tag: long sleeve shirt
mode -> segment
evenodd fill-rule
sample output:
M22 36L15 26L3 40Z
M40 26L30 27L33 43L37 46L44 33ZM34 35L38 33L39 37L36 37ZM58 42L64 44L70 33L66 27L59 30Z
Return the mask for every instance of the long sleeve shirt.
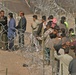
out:
M25 30L26 32L26 26L27 22L25 17L21 17L20 21L19 22L17 27L16 28L24 32Z
M32 29L33 27L33 31L37 31L40 23L38 20L36 20L33 22Z
M57 55L56 50L54 54L55 58L58 58L56 59L60 60L60 66L59 75L61 75L61 73L63 73L63 75L68 75L69 74L68 67L71 60L73 59L70 55L66 54L61 55ZM60 69L64 68L63 69L63 70ZM63 64L63 68L62 66ZM64 72L62 72L62 71L63 71Z
M15 36L15 31L16 23L13 17L12 20L11 18L8 24L8 38L11 38Z
M69 67L68 69L70 74L75 75L76 75L76 58L74 59L70 62Z
M0 18L0 24L2 24L4 28L4 30L7 30L8 29L7 22L7 17L6 16L2 16L4 17Z

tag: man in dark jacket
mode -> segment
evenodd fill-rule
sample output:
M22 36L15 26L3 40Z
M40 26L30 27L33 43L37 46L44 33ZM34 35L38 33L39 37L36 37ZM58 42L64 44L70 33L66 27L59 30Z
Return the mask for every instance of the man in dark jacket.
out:
M70 62L69 67L68 69L70 74L72 75L76 75L76 55L75 53L75 58Z
M21 18L19 22L17 27L16 28L18 29L19 37L19 47L23 47L24 45L24 33L26 30L26 26L27 22L23 12L20 12L19 15Z
M43 33L46 29L46 16L42 16L42 21L39 25L37 32L37 36L41 37L43 35L42 31ZM40 46L42 43L42 41L40 39L39 42Z
M3 24L5 32L6 30L7 32L8 27L7 24L7 18L4 14L4 12L5 11L1 10L1 17L3 21L1 23Z
M5 48L7 51L8 48L8 44L7 31L8 28L7 23L7 18L8 17L4 16L4 11L2 9L0 12L1 15L0 22L2 25L2 27L3 33L1 37L1 41L2 41L4 45L2 46L4 50Z
M42 23L40 23L37 31L37 35L39 36L43 35L41 34L42 32L43 24L46 23L46 16L42 16ZM46 26L46 25L45 24L45 26ZM45 31L45 28L44 29Z

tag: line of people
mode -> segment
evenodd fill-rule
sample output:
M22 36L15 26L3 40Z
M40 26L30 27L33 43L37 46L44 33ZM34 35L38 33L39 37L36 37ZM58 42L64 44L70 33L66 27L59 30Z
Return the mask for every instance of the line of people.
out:
M27 22L25 17L24 14L25 16L24 12L20 12L19 15L21 17L19 21L17 26L16 27L16 22L13 16L13 13L9 13L8 16L8 17L3 14L5 13L2 9L0 12L0 27L1 35L0 33L1 37L0 42L1 43L0 47L5 50L12 50L10 51L14 50L14 38L16 35L16 28L18 30L19 38L19 47L23 47L24 45L24 33L26 30L26 26Z
M57 75L69 75L67 74L75 75L76 73L76 67L72 65L75 65L76 58L74 61L73 58L70 54L69 56L69 50L70 52L72 48L73 49L75 54L76 54L75 50L76 46L76 42L74 30L75 29L71 28L69 30L68 26L69 27L68 23L66 21L66 17L64 16L62 16L60 22L58 26L57 21L57 19L52 16L54 15L50 15L47 20L46 16L42 16L42 19L41 24L39 21L37 15L33 15L33 23L31 25L33 33L33 34L39 43L40 47L42 43L43 38L44 40L44 44L45 50L46 48L44 55L45 53L45 57L44 60L47 61L47 64L50 64L50 57L52 57L52 52L54 49L54 56L58 61L58 66L57 64L59 74ZM68 69L69 67L69 71Z

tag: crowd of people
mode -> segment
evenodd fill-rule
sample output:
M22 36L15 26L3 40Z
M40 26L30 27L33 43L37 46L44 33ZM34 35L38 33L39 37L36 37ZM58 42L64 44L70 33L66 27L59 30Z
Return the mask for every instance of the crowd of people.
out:
M1 37L0 42L1 43L0 48L2 48L2 49L11 51L14 50L14 39L16 35L16 30L18 30L19 38L19 47L23 47L24 45L24 33L26 30L26 26L27 22L26 19L24 15L25 15L24 12L19 12L19 16L21 17L18 23L18 25L16 25L16 21L13 16L14 16L13 13L8 13L8 16L5 16L5 14L4 10L1 10L0 13L0 28L1 34L0 32Z
M62 16L59 24L57 24L57 19L52 15L50 15L47 19L46 16L42 16L42 17L41 21L38 20L38 16L37 15L33 15L33 23L31 25L32 31L32 35L35 39L36 40L32 42L34 43L32 43L34 47L36 46L37 51L39 51L41 46L42 46L42 42L44 41L44 45L45 53L47 54L44 54L48 56L44 57L46 58L44 59L48 61L48 64L50 64L50 58L52 54L52 52L50 51L54 50L54 56L57 60L59 62L57 66L58 66L59 70L58 69L59 75L66 75L70 74L72 75L76 75L76 58L74 60L73 58L70 54L69 56L69 51L72 50L74 51L76 57L76 41L75 36L74 29L72 28L69 29L68 27L69 27L68 23L66 21L66 17L64 16ZM18 25L16 25L16 21L13 16L13 13L9 13L8 16L8 17L4 15L4 11L2 9L0 12L0 33L1 37L0 42L0 48L2 48L3 46L4 49L9 50L14 50L14 39L16 35L16 30L18 30L19 40L19 47L24 47L24 42L25 44L24 39L25 41L24 37L24 34L26 30L27 20L26 20L24 12L20 12L19 15L21 17L18 23ZM4 47L2 44L2 43L5 45L5 49Z
M33 37L34 35L35 37L39 43L40 47L41 46L44 39L44 44L45 54L46 52L45 60L49 61L48 62L49 65L50 63L50 55L52 55L52 50L54 50L54 57L57 59L58 63L57 67L59 68L58 72L60 73L57 75L66 75L70 74L72 75L76 75L76 63L75 65L76 61L76 57L74 60L73 57L69 54L70 50L73 50L75 55L76 55L76 48L75 50L76 46L76 42L74 30L75 29L71 28L69 30L69 26L67 21L66 23L66 17L64 16L62 16L59 24L57 24L57 19L52 15L50 15L47 19L46 16L42 16L41 24L39 20L38 21L38 17L37 15L33 15L33 23L31 25L33 33Z

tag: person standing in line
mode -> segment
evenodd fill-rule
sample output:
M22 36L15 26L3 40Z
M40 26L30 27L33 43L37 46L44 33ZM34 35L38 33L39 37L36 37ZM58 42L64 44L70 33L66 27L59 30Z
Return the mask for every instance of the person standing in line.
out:
M16 28L18 29L19 39L19 47L24 47L24 34L26 30L26 26L27 22L25 17L24 14L25 16L24 12L20 12L19 15L21 18L19 21L18 26Z
M51 21L52 22L54 17L52 16L54 15L50 15L48 18L48 22Z
M7 17L3 14L5 14L4 10L2 10L0 11L1 13L1 23L3 26L4 27L3 32L3 36L1 37L3 42L4 42L4 44L3 49L8 50L8 39L7 34L8 30L7 32L8 28L7 23Z
M16 24L15 19L13 17L13 13L9 13L8 15L9 17L8 30L8 35L9 45L9 49L14 50L14 38L16 34L16 28L15 30Z
M76 75L76 55L75 53L75 58L70 62L68 70L69 70L69 74L74 75Z
M60 64L59 75L63 75L61 74L66 75L70 74L69 73L68 68L70 62L73 58L67 53L69 53L67 49L65 50L64 51L65 54L61 55L57 55L57 54L56 50L54 55L56 59L57 58L59 61L60 59Z
M65 33L68 34L68 28L69 26L67 22L66 21L66 17L62 16L60 22L60 26L59 24L60 29L64 28L65 29Z
M42 28L43 28L45 32L46 24L46 16L42 16L42 21L39 25L37 32L37 36L42 36Z
M7 22L7 16L6 18L4 10L1 10L1 17L3 20L2 24L3 24L5 31L9 30L8 29Z
M32 29L33 31L33 35L36 36L37 36L37 32L40 22L39 23L37 15L33 15L33 24L31 24Z

